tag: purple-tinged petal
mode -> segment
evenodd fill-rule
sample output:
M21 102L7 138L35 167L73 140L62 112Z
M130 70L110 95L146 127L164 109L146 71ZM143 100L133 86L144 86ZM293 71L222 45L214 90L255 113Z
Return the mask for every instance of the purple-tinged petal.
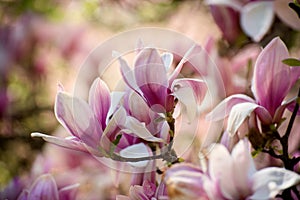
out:
M167 73L162 59L156 49L152 48L144 48L137 56L134 65L134 69L136 81L139 87L143 86L143 85L151 83L155 83L166 87L168 86L167 77Z
M128 158L133 158L148 157L151 155L149 151L149 148L143 143L140 143L136 144L129 146L126 148L120 151L120 155L123 157ZM144 160L146 161L132 162L128 162L131 166L135 167L142 168L147 166L149 162L149 160Z
M226 6L212 5L210 7L211 13L214 19L214 20L222 32L223 36L223 38L227 40L230 43L234 43L237 39L241 32L239 21L240 15L239 17L239 12L230 7Z
M236 133L238 129L247 117L249 117L252 112L256 109L260 108L263 109L262 107L255 103L245 102L246 103L241 103L234 106L232 108L229 115L227 126L227 130L230 136L232 136ZM269 115L269 117L266 121L271 123L272 121L272 119Z
M83 100L76 97L72 97L68 94L60 91L57 95L55 107L55 113L58 120L61 124L71 132L74 136L79 138L85 143L89 146L94 147L92 148L97 148L97 145L100 140L102 134L102 130L100 125L93 112L87 103Z
M131 186L129 190L130 198L130 199L135 200L150 200L144 192L143 189L143 187L138 185L134 185L136 186Z
M150 117L153 112L149 107L141 96L140 96L135 92L131 92L131 94L129 94L129 98L128 99L130 115L134 117L138 120L146 123L147 124L151 122L151 121Z
M233 160L233 169L235 174L233 178L235 182L236 190L238 190L240 194L246 195L245 196L245 197L251 194L252 193L251 186L252 185L251 178L252 176L256 171L255 165L252 156L250 152L251 150L249 141L246 139L242 139L244 140L240 140L240 142L236 144L232 151L231 155Z
M244 32L249 36L256 42L259 42L265 35L269 30L270 29L274 19L273 2L271 1L254 1L256 2L251 2L247 4L242 8L241 15L241 26Z
M172 199L197 199L201 196L205 196L205 192L203 188L203 182L202 178L204 175L203 173L200 169L188 164L178 164L173 166L165 172L165 176L164 179L167 186L168 196Z
M290 70L288 66L282 63L282 60L288 57L288 51L286 47L279 37L277 37L270 42L263 50L260 54L256 62L254 71L254 75L253 79L252 88L253 93L258 104L264 107L269 111L272 116L274 116L276 110L281 104L283 100L287 94L290 88L290 83L291 79L290 74Z
M101 153L96 150L92 151L91 149L87 149L85 144L77 138L72 136L64 138L56 137L57 136L52 136L40 133L31 133L31 137L41 137L46 141L53 144L66 148L74 150L79 151L86 153L91 153L97 156L102 156Z
M279 192L292 186L300 183L300 175L292 171L287 170L283 168L271 167L267 168L265 168L256 172L253 176L253 185L252 190L253 188L254 194L249 198L254 200L263 199L273 199Z
M17 200L28 200L29 191L27 190L23 190L19 196L18 196Z
M168 82L166 69L162 60L156 49L150 48L144 49L137 55L134 66L134 71L137 85L143 93L143 96L147 101L150 106L158 104L164 107L168 106L168 100L167 98L169 94L168 87Z
M78 188L80 184L75 184L71 185L64 187L59 190L59 199L62 200L71 200L76 199L76 195L77 195Z
M134 71L130 68L125 60L120 57L119 58L120 68L123 79L128 86L132 89L140 94L138 91L139 91L139 88L136 82Z
M33 200L42 200L40 199L47 200L59 200L58 188L54 179L50 174L45 174L36 179L32 186L30 188L28 196L28 199Z
M228 199L238 199L238 192L235 187L236 187L234 181L232 177L235 175L233 169L233 160L230 154L226 148L226 147L220 144L214 144L214 146L212 146L212 150L210 154L209 155L209 174L213 181L218 181L220 186L220 189L224 197Z
M65 128L73 135L76 137L79 137L76 127L74 118L74 114L72 106L73 98L68 94L62 91L56 95L55 108L55 115L57 119L62 125Z
M206 120L213 121L218 121L227 117L233 106L240 103L249 102L255 103L255 101L251 98L245 95L241 94L235 94L237 95L233 95L225 99L216 106L210 113L206 115Z
M105 82L103 81L99 78L96 78L91 86L89 93L89 104L96 116L98 120L98 121L101 125L101 126L103 130L105 126L106 128L106 120L107 116L111 103L110 94L109 89Z

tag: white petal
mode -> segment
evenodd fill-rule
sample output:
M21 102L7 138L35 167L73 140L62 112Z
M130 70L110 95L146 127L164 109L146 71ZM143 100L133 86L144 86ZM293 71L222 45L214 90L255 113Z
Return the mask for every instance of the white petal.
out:
M129 115L126 119L126 123L125 125L126 129L122 130L125 132L129 134L132 134L145 140L151 142L163 142L165 141L161 138L158 138L152 135L146 127L145 124L130 116Z
M226 98L213 109L210 113L206 115L206 120L211 121L218 121L223 119L228 116L233 106L239 103L248 102L253 102L254 104L254 100L251 98L245 95L241 94L237 94Z
M173 54L169 53L163 53L161 56L162 59L165 67L166 69L166 71L168 71L172 65L173 61Z
M197 104L196 99L194 96L194 94L192 88L184 87L173 92L173 94L182 104L183 112L186 112L189 122L190 122L195 119L197 110Z
M238 192L235 187L234 181L232 177L235 175L233 169L233 160L230 154L224 145L218 144L214 144L216 145L212 146L212 151L209 156L209 172L210 176L214 182L220 181L220 189L223 195L228 199L236 199Z
M109 121L109 119L111 115L115 112L120 102L124 95L124 92L122 92L114 91L110 93L111 99L111 105L108 112L107 116L108 116L106 120L106 125Z
M227 127L227 130L230 136L233 136L244 121L259 105L258 105L254 103L247 102L245 103L241 103L234 106L233 106L229 115Z
M142 143L138 143L130 146L120 151L120 155L123 157L128 158L135 158L146 157L150 156L150 154L146 145ZM145 167L148 165L149 161L150 160L144 160L146 161L132 162L128 162L131 166L136 167Z
M249 3L245 6L244 6L241 12L241 26L244 32L249 36L256 42L259 42L269 30L272 24L274 19L273 2L271 1L258 1Z
M254 200L263 199L271 199L275 197L279 192L292 186L296 184L300 183L300 175L292 171L287 170L283 168L271 167L267 168L265 168L255 173L253 177L253 188L254 194L249 198Z
M238 0L205 0L205 3L209 5L222 6L227 6L232 8L238 11L241 10L242 6L242 2Z

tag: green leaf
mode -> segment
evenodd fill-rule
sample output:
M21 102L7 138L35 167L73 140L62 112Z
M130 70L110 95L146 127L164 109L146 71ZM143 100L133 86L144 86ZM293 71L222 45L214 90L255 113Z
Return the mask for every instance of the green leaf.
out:
M113 146L112 144L110 147L110 152L109 152L111 156L113 154L116 148L119 143L122 136L121 134L119 135L117 135L115 140L112 141Z
M297 67L295 66L300 66L300 60L293 58L290 58L282 60L283 63L290 66Z

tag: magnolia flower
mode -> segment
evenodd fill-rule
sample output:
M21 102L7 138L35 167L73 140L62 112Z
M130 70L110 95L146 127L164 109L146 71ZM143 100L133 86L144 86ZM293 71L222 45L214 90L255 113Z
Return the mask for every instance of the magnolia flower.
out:
M166 185L162 182L157 186L153 183L148 181L144 181L142 185L139 185L131 186L129 190L129 196L119 195L116 198L116 200L167 200L169 199L166 193L165 186Z
M284 100L292 86L293 86L299 77L300 73L300 69L290 67L282 63L282 61L290 56L287 49L283 42L277 37L270 42L263 50L260 54L255 64L253 80L251 89L254 95L254 99L248 96L241 94L233 95L223 100L212 112L207 115L207 119L217 121L229 115L227 127L227 130L231 136L236 132L245 119L253 112L258 116L262 124L267 125L274 123L279 123L282 117L284 111L291 102L285 102Z
M59 189L58 188L54 179L51 174L44 174L37 178L34 183L33 183L29 189L24 189L20 195L19 194L18 200L28 200L26 199L35 200L41 200L39 199L48 200L71 199L75 199L77 191L79 184L70 185Z
M296 14L292 9L288 9L288 1L284 0L277 0L273 1L261 0L256 1L246 0L206 0L207 4L211 5L212 9L212 13L216 22L222 31L225 39L228 39L228 42L235 41L239 33L239 28L236 22L238 19L241 29L256 42L259 42L267 33L270 29L273 23L275 17L275 13L279 16L282 21L292 28L299 30L300 28L300 24Z
M105 156L111 149L111 145L117 145L113 143L116 139L117 136L123 133L130 134L150 142L164 142L161 138L154 137L145 127L143 123L130 116L127 116L125 109L119 106L118 101L117 101L116 105L111 105L111 98L109 90L106 84L98 77L93 83L89 92L89 99L88 103L80 98L71 96L71 95L63 91L59 91L56 97L55 108L55 114L58 121L73 135L66 138L62 138L39 133L32 133L31 137L40 137L49 142L64 147L80 151L87 152L99 157Z
M167 73L171 67L173 62L173 55L169 53L159 54L157 50L153 48L143 48L138 54L135 59L134 70L131 70L125 60L119 58L122 76L126 84L138 94L140 95L153 111L161 113L167 113L174 110L175 102L175 96L182 104L184 109L187 113L189 120L192 120L196 114L197 106L204 96L206 91L206 87L203 81L198 79L186 78L176 79L180 72L184 63L198 51L200 47L196 46L189 50L170 76Z
M175 165L175 166L166 172L165 180L168 188L169 195L176 197L177 195L183 199L191 198L196 199L250 199L254 200L263 199L269 199L273 198L282 191L300 182L300 176L296 173L282 168L270 167L259 170L256 170L252 156L251 155L249 141L245 139L239 142L233 149L231 153L221 144L215 144L212 146L212 150L208 156L208 168L207 172L204 172L200 169L184 164Z

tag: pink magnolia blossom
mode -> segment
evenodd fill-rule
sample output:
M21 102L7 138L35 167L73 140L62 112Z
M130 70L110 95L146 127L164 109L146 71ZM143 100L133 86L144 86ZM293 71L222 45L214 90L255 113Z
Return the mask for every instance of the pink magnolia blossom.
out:
M258 116L262 124L269 125L272 123L279 123L285 110L291 103L284 100L292 86L293 86L299 77L300 73L299 68L292 68L282 63L283 60L289 57L289 54L287 49L283 42L277 37L270 42L263 50L260 54L255 64L253 80L251 89L254 95L254 99L243 94L235 94L223 100L212 112L207 115L207 119L217 121L229 115L227 127L227 130L231 136L236 132L245 119L253 112Z
M196 46L189 50L173 72L168 76L168 72L172 65L173 61L173 55L169 53L159 54L157 50L153 48L143 48L138 54L135 59L134 68L132 71L124 59L119 58L123 78L126 84L133 90L141 96L153 111L161 113L166 113L174 110L175 102L175 97L178 99L191 121L196 115L197 105L201 102L206 92L206 85L202 80L190 78L186 78L176 79L180 72L185 62L199 51L200 47ZM188 95L191 98L187 98Z
M55 114L57 119L72 136L66 138L62 138L39 133L32 133L32 137L41 137L45 140L60 146L80 151L87 152L99 157L105 156L110 151L110 147L112 146L116 136L124 132L124 133L131 134L151 142L164 142L161 138L154 137L145 127L143 123L134 118L127 115L125 109L117 105L111 105L111 97L107 85L98 77L93 83L90 90L88 103L82 99L73 96L63 91L59 91L56 97L55 108Z
M20 195L19 194L18 200L41 200L41 199L46 200L50 200L69 199L73 199L76 197L77 189L79 185L79 184L70 185L59 189L58 188L54 179L51 174L45 174L40 176L34 181L34 182L29 189L24 189Z
M142 185L139 185L131 186L129 192L129 196L119 195L116 198L116 200L167 200L169 199L166 193L166 188L164 183L162 181L157 187L156 184L148 181L144 181Z
M300 182L300 176L296 173L283 168L271 167L265 168L260 170L256 170L252 156L251 155L249 141L245 139L239 142L233 149L231 153L221 144L216 144L212 145L212 150L208 156L208 169L205 173L201 169L185 164L176 165L166 172L165 180L168 188L169 195L174 195L175 199L183 199L187 198L198 199L258 199L269 199L273 198L283 190L288 188Z
M231 42L236 40L239 35L239 28L241 27L245 34L251 37L253 41L258 42L267 34L271 27L275 18L275 14L278 15L281 20L293 29L298 30L300 29L300 24L296 13L291 9L289 9L288 5L289 1L283 0L277 0L273 1L263 0L254 1L248 0L207 0L206 3L210 5L212 9L212 14L216 22L222 31L224 38ZM235 22L238 20L239 24Z

